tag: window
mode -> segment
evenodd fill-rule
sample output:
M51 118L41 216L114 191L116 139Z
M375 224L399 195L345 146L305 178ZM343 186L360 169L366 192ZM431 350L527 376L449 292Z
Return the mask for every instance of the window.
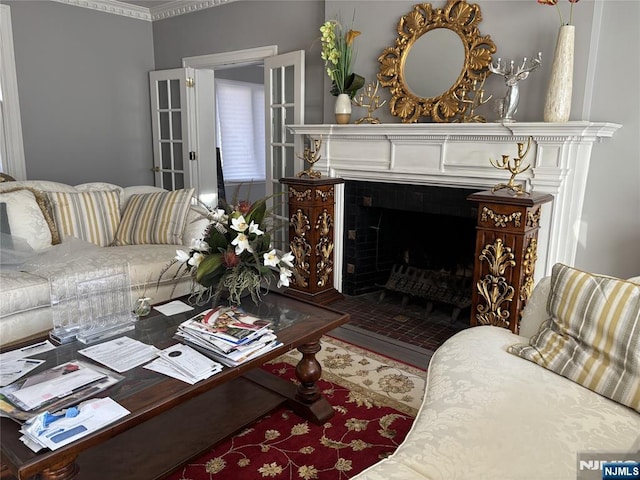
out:
M10 7L6 5L0 5L0 64L3 68L0 68L0 171L8 174L19 180L26 179L26 173L19 104L11 23L11 16Z
M225 182L234 182L265 181L265 163L264 86L260 84L218 79L215 81L216 91L216 105L217 143L220 147L223 166L223 173Z

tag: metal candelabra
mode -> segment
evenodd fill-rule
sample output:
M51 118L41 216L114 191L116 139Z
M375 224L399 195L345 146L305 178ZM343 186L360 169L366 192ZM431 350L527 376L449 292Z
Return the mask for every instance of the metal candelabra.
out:
M367 116L361 118L354 122L356 124L365 123L376 124L380 124L380 120L372 116L373 112L383 106L386 102L386 100L380 102L380 96L377 94L379 86L379 82L377 80L374 85L373 81L364 87L364 92L359 94L353 101L354 104L359 107L367 108Z

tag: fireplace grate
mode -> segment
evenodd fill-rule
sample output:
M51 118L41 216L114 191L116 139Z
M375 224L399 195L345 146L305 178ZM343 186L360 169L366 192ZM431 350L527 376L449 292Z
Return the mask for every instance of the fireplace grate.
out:
M384 298L386 291L398 292L403 295L403 301L406 305L410 297L426 299L428 313L432 310L434 302L441 302L453 306L452 320L456 320L461 310L471 305L471 296L472 270L462 269L454 273L443 270L438 271L418 268L412 266L395 264L381 294L380 301Z

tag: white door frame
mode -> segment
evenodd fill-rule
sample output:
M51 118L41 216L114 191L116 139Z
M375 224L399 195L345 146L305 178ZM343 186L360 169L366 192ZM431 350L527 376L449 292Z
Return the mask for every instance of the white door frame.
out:
M265 58L276 55L278 49L277 45L271 45L262 47L219 53L188 57L184 57L182 61L182 66L185 67L215 69L236 67L245 64L249 64L264 61Z
M215 79L215 71L229 68L233 68L264 63L265 58L277 55L278 51L277 45L270 45L261 47L218 53L202 55L182 58L182 66L197 69L204 69L213 70ZM266 187L266 178L265 180L265 189Z

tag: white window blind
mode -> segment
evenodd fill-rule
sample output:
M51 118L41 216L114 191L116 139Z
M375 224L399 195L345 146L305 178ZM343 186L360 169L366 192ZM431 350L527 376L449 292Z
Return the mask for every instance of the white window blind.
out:
M264 110L264 85L230 80L216 79L217 138L221 151L223 167L224 182L265 181L265 141Z

